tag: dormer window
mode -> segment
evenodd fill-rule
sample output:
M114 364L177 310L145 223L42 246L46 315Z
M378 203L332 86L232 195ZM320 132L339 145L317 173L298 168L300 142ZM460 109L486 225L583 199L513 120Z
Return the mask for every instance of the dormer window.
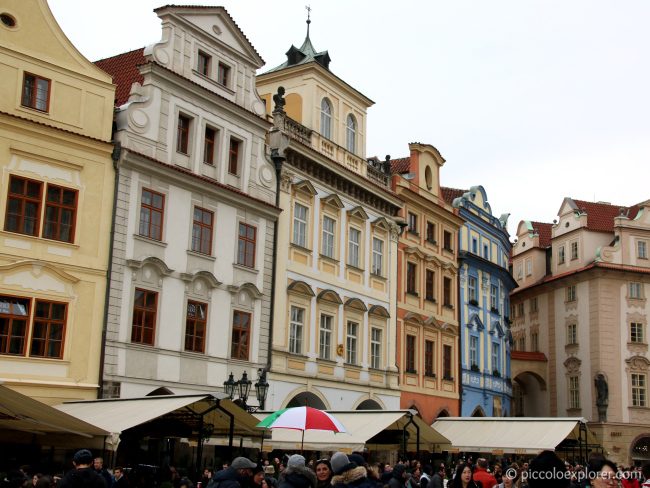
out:
M321 103L321 135L327 139L331 139L331 128L332 112L332 108L331 104L327 98L324 98Z
M202 51L198 51L197 71L204 76L209 77L210 75L211 60L211 56Z
M44 112L48 112L49 108L49 104L51 80L29 73L25 73L24 76L21 103L23 106Z
M347 118L346 127L346 147L349 152L355 153L356 149L356 138L357 126L355 117L350 113Z
M229 87L230 67L220 62L218 65L217 81L225 87Z

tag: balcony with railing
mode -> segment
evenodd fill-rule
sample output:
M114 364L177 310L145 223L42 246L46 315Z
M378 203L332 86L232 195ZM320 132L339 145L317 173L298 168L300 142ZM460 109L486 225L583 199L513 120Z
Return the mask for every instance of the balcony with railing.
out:
M366 160L350 152L345 148L337 144L325 137L283 114L274 114L274 126L282 131L290 138L319 152L329 158L337 162L348 169L377 184L384 187L389 187L389 169L386 173L386 168L391 166L387 163L374 158Z

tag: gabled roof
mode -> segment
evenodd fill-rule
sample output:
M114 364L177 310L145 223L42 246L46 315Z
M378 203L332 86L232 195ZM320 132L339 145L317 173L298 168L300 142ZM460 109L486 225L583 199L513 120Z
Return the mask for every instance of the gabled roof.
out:
M440 187L443 198L445 202L451 205L454 199L460 197L469 190L451 188L447 187Z
M113 77L113 83L117 85L115 99L115 105L119 107L128 100L132 84L136 82L143 84L144 79L137 66L147 63L144 53L144 48L138 49L107 58L95 61L95 65L100 68Z
M572 199L579 210L585 211L587 215L587 229L600 232L613 232L614 228L614 219L620 215L622 210L627 214L628 218L633 219L636 215L638 211L638 206L627 207L618 205L614 205L606 203L596 203Z
M554 224L541 222L531 221L530 223L535 231L539 234L539 246L542 248L546 248L551 246L552 232L552 225Z
M391 168L391 174L399 174L408 173L410 170L410 157L400 158L390 160Z

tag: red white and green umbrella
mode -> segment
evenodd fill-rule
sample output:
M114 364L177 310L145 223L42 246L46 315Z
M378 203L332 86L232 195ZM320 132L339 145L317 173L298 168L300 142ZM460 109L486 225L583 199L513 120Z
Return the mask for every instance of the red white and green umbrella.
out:
M307 430L320 430L329 431L337 433L343 433L347 432L341 422L332 415L324 411L310 407L304 406L283 409L275 412L256 425L259 427L270 429L282 428L302 431L303 435L303 446L304 444L304 432Z

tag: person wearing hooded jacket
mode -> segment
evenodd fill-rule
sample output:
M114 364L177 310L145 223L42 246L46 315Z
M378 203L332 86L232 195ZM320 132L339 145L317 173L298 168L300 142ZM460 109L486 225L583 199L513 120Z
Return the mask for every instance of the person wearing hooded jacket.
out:
M279 479L278 488L317 488L317 479L315 473L305 465L305 459L302 455L294 454L288 458L287 464Z
M331 483L334 488L376 488L376 483L369 479L367 470L365 466L359 466L354 462L350 461L347 455L341 452L337 452L331 457L330 462L332 467L333 475Z
M88 449L83 449L76 452L73 458L73 464L75 468L67 473L58 484L58 488L108 488L104 479L100 475L96 473L92 466L93 460L92 454Z

